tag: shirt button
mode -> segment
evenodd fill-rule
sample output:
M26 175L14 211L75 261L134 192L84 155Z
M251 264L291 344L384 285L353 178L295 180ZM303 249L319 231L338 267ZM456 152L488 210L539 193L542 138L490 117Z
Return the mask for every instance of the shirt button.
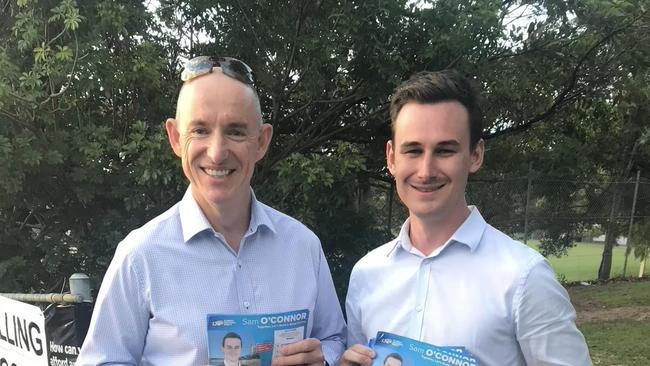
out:
M247 301L246 300L243 304L246 309L248 309L250 307L250 303Z
M418 312L421 312L423 309L424 308L420 305L419 304L416 308L417 313Z
M240 269L242 267L242 263L240 260L237 264Z

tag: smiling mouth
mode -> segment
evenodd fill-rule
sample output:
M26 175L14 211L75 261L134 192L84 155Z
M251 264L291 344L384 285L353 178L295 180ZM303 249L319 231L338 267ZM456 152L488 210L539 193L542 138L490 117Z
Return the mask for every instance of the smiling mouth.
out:
M411 185L411 187L420 192L427 193L433 192L439 190L445 186L447 184L443 183L438 183L440 184L423 185L415 186L416 185Z
M230 175L234 172L234 169L216 169L202 168L203 171L208 175L212 177L219 178L223 178Z

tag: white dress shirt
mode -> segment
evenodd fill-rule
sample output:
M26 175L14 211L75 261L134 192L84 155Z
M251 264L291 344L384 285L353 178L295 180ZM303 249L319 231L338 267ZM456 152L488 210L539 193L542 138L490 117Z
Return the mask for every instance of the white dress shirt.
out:
M558 283L548 262L536 251L510 238L486 223L476 208L470 206L471 214L445 244L426 257L412 245L409 236L409 221L405 221L398 238L370 252L357 263L352 271L346 302L348 326L348 344L365 344L380 331L390 332L439 346L463 346L477 357L483 366L552 365L592 365L584 338L575 325L575 313L565 289Z
M206 314L245 314L272 313L308 309L310 313L306 335L321 340L325 360L334 365L345 347L345 324L327 263L316 235L296 220L261 203L252 196L250 225L242 240L239 253L235 253L220 234L214 231L191 195L190 187L181 201L164 213L128 235L119 245L104 278L96 303L89 330L76 365L208 365Z

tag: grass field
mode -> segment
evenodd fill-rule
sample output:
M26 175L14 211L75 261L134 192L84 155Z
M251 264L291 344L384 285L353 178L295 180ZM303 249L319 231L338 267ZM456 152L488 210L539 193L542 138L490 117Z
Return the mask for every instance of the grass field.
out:
M620 321L598 322L585 324L580 327L588 343L593 365L614 366L622 365L629 366L648 366L650 361L650 348L648 340L650 337L650 322L640 322L629 320L624 320Z
M568 289L578 315L578 326L584 335L588 345L593 364L597 366L650 366L650 281L618 281L588 286L573 286ZM588 243L579 243L569 250L568 255L558 258L552 256L548 258L558 277L568 282L596 280L604 244ZM613 250L611 277L621 277L623 268L625 247L615 246ZM628 277L637 277L640 264L630 253L626 273ZM530 240L528 244L537 249L538 243ZM646 275L649 271L650 262L646 266Z
M593 280L597 278L598 270L602 256L603 244L589 243L579 243L574 247L568 250L568 255L559 258L551 256L548 259L559 278L564 278L566 282L585 281ZM625 247L617 246L613 248L611 277L620 277L622 274L624 261ZM638 274L640 263L631 252L628 258L628 264L626 274L627 277L636 277ZM529 245L534 248L537 248L538 242L533 240L529 240ZM646 274L650 271L649 267L650 263L646 263Z
M568 289L578 315L578 327L583 333L588 343L591 357L594 365L603 366L645 366L650 365L650 303L650 281L633 282L621 281L589 286L575 286Z

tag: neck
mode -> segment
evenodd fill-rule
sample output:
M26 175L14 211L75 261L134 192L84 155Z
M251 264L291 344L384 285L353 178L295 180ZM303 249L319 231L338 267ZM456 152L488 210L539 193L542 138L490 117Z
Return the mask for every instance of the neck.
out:
M409 217L409 236L413 246L426 256L430 255L433 251L445 244L462 224L470 214L470 210L465 205L455 210L454 212L443 217L424 217L415 215L411 213Z
M248 228L250 222L251 212L251 204L252 198L249 192L244 204L240 202L243 200L232 200L237 202L231 202L220 204L214 204L205 202L195 198L199 206L214 230L223 235L228 245L232 248L235 253L238 253L241 241L245 232Z

